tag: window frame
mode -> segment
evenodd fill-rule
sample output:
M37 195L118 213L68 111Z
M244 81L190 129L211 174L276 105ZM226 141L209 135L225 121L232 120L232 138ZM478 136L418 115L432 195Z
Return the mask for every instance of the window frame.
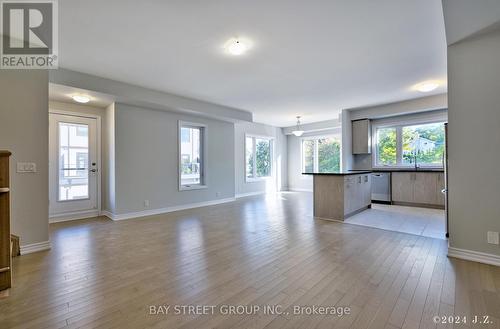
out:
M375 169L388 169L386 168L402 169L415 168L414 164L403 164L403 128L406 127L418 125L435 124L442 123L444 130L444 125L448 120L441 118L436 118L434 119L407 120L393 121L385 121L378 123L372 123L372 157L372 167ZM377 130L381 128L396 128L396 165L383 165L377 163L378 156L377 147ZM418 168L433 169L444 169L443 165L418 163Z
M314 140L313 163L313 173L319 172L318 140L322 139L329 138L337 139L340 145L340 157L339 162L340 160L339 167L342 172L342 157L343 159L342 151L343 147L342 146L342 134L328 134L324 135L302 136L300 139L300 146L301 168L301 173L302 177L309 177L305 172L305 166L304 155L303 142L306 140Z
M207 157L207 125L201 123L179 120L178 123L178 183L179 191L186 191L193 190L204 189L208 188L207 179L206 161ZM200 153L201 157L200 162L200 183L196 184L182 184L182 128L189 128L200 129ZM190 142L193 143L192 139Z
M274 142L275 138L272 136L261 135L251 134L245 134L244 141L244 172L245 182L249 183L269 180L274 178L274 167L275 169L274 160ZM271 162L270 175L262 177L257 177L256 173L257 169L256 163L257 161L255 154L256 154L256 139L264 139L269 141L270 145L270 154ZM253 156L253 177L247 177L247 156L246 152L247 148L247 139L250 138L253 140L252 152Z

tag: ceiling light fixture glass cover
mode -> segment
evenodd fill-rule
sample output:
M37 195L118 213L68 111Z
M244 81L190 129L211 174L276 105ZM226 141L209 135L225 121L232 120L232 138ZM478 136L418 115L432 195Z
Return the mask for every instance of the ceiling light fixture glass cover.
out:
M302 136L304 132L301 128L300 123L300 118L302 117L298 116L296 117L297 119L297 123L296 128L293 132L292 130L292 134L296 136L297 137L298 137Z
M440 84L438 81L427 81L420 83L415 86L415 89L421 92L429 92L434 90L438 88Z
M90 101L90 97L82 95L76 95L72 96L73 100L79 103L88 103Z
M242 40L237 38L232 38L226 42L224 47L228 53L232 55L237 56L244 54L249 48L248 44Z

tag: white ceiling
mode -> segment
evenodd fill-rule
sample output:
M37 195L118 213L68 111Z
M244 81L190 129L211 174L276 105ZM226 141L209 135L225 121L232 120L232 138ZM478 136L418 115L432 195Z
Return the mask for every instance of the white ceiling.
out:
M337 118L340 109L380 104L446 92L446 85L428 94L422 94L411 89L412 85L427 79L446 80L446 44L441 0L283 0L279 1L241 0L188 1L184 0L157 1L103 0L59 0L59 40L60 66L69 69L254 112L255 121L280 126L294 125L296 115L302 115L304 123ZM252 39L253 48L242 57L228 57L221 47L227 39L236 36Z

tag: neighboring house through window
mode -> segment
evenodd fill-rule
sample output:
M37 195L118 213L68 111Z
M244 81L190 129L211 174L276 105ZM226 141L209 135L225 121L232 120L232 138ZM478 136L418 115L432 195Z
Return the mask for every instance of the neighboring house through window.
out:
M179 121L179 149L180 153L179 158L179 186L180 190L202 188L206 187L205 182L204 154L205 148L206 129L205 125Z

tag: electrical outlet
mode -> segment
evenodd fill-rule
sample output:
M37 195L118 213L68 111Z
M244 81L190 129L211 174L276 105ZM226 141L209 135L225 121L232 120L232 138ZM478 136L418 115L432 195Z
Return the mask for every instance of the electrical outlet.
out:
M144 207L148 208L150 205L150 201L148 200L144 200Z
M17 173L35 173L37 172L36 163L20 162L18 162L17 165Z
M487 241L490 245L491 244L499 245L499 232L488 231L487 234Z

